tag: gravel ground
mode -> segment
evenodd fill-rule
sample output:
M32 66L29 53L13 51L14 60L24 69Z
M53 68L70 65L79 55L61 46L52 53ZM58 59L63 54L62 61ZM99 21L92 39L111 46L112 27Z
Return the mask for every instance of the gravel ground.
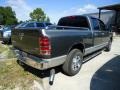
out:
M115 38L112 45L112 50L109 52L104 52L96 57L85 63L82 67L81 71L76 75L72 77L67 76L61 73L56 74L54 84L51 86L49 86L47 82L48 82L49 79L48 78L44 78L43 80L44 86L43 90L120 90L120 38Z

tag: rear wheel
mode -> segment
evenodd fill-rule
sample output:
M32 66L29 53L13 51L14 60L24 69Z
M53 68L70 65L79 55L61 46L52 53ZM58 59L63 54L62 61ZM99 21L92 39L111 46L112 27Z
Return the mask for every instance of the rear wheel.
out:
M66 61L63 65L63 70L67 75L72 76L76 75L80 70L82 65L83 57L83 55L81 51L77 49L73 49L68 55L66 59Z

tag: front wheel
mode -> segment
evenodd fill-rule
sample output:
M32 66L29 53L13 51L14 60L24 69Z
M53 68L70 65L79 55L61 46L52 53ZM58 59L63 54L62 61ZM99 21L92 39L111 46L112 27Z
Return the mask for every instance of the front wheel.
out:
M111 40L107 43L109 44L105 47L105 51L108 52L111 50L112 41Z
M67 75L72 76L76 75L80 70L82 65L83 57L83 55L81 51L77 49L73 49L68 55L66 59L66 62L64 63L62 69L63 67L63 70Z

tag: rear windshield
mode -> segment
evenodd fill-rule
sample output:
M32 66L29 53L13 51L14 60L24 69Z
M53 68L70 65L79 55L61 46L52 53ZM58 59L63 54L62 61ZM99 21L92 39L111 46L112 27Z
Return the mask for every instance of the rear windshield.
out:
M65 26L78 27L89 28L89 25L86 17L82 16L68 16L70 17L65 17L60 19L58 23L58 26Z

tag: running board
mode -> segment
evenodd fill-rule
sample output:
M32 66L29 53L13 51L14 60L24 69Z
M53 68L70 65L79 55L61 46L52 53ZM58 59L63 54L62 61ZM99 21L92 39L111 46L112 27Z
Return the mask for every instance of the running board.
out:
M87 62L88 61L93 58L102 53L102 51L98 51L100 52L96 52L88 56L84 57L83 63Z

